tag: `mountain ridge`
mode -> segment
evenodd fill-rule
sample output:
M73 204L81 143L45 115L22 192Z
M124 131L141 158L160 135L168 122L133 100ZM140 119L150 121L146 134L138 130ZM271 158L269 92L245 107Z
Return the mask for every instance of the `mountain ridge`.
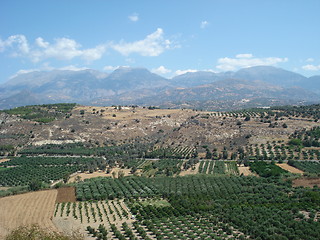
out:
M169 79L151 72L145 68L120 67L109 74L90 69L77 71L65 70L56 70L45 72L36 71L19 75L0 85L0 109L24 105L24 103L34 102L35 104L65 102L76 102L82 104L121 104L162 105L166 102L178 108L177 101L182 104L186 101L202 101L207 102L219 99L239 101L241 93L248 98L253 99L265 98L297 104L305 102L320 102L320 76L315 76L308 78L296 73L279 68L267 66L257 66L255 67L241 69L235 72L225 72L217 73L208 71L188 72Z

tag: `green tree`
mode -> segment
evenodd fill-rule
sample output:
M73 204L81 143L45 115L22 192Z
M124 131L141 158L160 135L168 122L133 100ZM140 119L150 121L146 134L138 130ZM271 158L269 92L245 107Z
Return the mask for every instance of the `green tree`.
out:
M66 183L67 183L70 178L70 175L69 174L65 174L63 178L63 182Z
M42 185L40 181L38 180L32 180L29 184L29 188L31 191L35 191L40 190Z

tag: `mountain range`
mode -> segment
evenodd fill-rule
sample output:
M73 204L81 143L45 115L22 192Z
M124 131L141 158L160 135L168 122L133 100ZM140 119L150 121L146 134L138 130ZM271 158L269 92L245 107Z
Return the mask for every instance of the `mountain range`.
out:
M227 110L251 107L265 107L275 105L284 105L318 103L320 99L320 76L306 77L299 74L282 69L268 66L257 66L255 67L245 68L235 72L225 72L217 73L206 71L190 72L168 79L155 74L144 68L137 68L121 67L109 74L90 69L78 71L58 70L45 72L38 71L22 74L12 78L0 86L0 110L25 105L64 102L74 102L82 104L99 105L152 105L164 107L178 107L199 108L211 110Z

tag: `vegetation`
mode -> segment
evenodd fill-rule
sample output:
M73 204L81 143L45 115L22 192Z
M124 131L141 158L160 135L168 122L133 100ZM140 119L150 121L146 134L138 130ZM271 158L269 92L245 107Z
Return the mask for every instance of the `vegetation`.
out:
M301 170L305 172L311 173L320 174L320 163L318 162L314 162L298 161L294 161L290 160L292 161L288 161L288 164Z
M51 122L52 121L63 116L67 116L76 105L75 103L62 103L60 104L52 104L36 105L21 107L14 108L9 110L4 110L0 111L0 112L4 112L8 114L21 116L21 118L35 121L45 123Z
M117 106L109 112L104 126L85 142L81 143L17 146L8 141L0 147L0 151L18 156L0 163L0 186L18 186L0 192L0 196L10 195L18 192L35 191L57 180L67 182L71 174L79 171L92 173L99 170L99 175L108 172L110 177L102 177L82 180L79 174L75 184L77 202L57 203L54 212L54 217L67 219L72 218L84 225L89 235L97 239L245 239L287 240L304 239L317 240L320 235L320 189L316 186L312 188L292 187L291 179L295 176L277 166L275 162L286 162L316 178L320 171L320 151L319 147L320 127L315 127L318 120L319 104L307 107L298 107L259 109L249 109L240 111L205 113L190 115L183 121L172 124L172 129L154 124L147 125L139 122L146 120L130 119L122 124L118 118L122 118L125 107ZM67 127L63 126L65 134L82 136L80 125L90 126L95 124L94 119L103 117L102 110L93 109L89 111L85 110L74 111L81 119L79 125L68 122ZM133 137L129 141L117 137L126 133L125 129L130 122L139 125L143 134L152 133L145 137ZM70 116L58 106L31 106L37 108L34 112L48 111L53 119ZM211 142L216 130L231 126L235 139L227 138ZM309 124L305 129L293 127L285 121L290 118L301 119ZM248 166L260 177L240 175L238 165ZM32 119L26 107L14 110L23 118ZM259 138L256 125L265 126L261 132L266 131L270 137L265 139ZM184 137L190 129L196 129L194 138ZM272 136L272 132L281 132L279 139ZM102 142L98 136L110 133ZM165 115L155 117L157 121L162 118L170 118ZM7 136L19 136L7 133ZM36 122L31 126L39 126ZM130 172L130 177L124 174Z
M273 163L270 163L259 161L255 162L251 162L249 165L251 170L257 173L259 176L264 177L278 177L282 174L287 172L287 171L279 167Z
M139 229L138 234L144 234L144 231L150 232L159 239L165 238L174 239L190 239L200 237L208 237L216 239L226 239L232 237L236 239L246 239L248 235L252 239L317 239L320 235L320 224L314 219L308 219L299 211L319 211L320 193L318 188L310 189L292 188L289 183L278 179L268 178L226 176L198 175L200 176L180 177L176 178L160 177L150 179L139 177L127 177L120 179L96 179L77 184L77 195L82 194L84 189L90 191L88 199L101 198L98 194L105 191L106 196L115 196L124 199L132 214L136 216L137 220L133 225L134 229ZM122 235L130 238L132 229L124 223L121 230L114 226L110 228L117 238L122 239Z
M6 236L5 240L57 240L80 240L84 239L82 235L78 233L74 233L70 236L55 232L50 232L46 230L43 229L37 225L34 225L30 226L22 226L14 230L9 234Z
M5 186L21 186L28 185L34 181L48 183L52 182L56 180L63 179L65 176L78 171L84 171L88 169L98 165L99 160L92 158L73 158L43 157L17 157L10 161L0 163L0 166L5 167L5 171L0 171L0 185Z
M24 193L30 191L29 186L19 186L15 187L11 187L6 190L0 190L0 197L2 197L18 194Z

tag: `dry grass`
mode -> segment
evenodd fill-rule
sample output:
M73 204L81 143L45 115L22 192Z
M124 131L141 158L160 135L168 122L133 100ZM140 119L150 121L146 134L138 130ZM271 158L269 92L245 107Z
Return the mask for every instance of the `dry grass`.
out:
M0 159L0 163L6 162L11 160L9 159Z
M151 110L147 108L142 108L122 107L121 110L120 110L113 107L104 107L84 106L79 106L74 109L75 111L79 111L84 110L86 114L94 112L93 110L98 111L104 119L121 120L129 120L138 119L140 120L145 119L149 119L153 118L157 116L163 116L180 113L182 111L178 109L157 109ZM186 113L189 110L185 110ZM103 110L102 112L100 111Z
M283 163L279 164L275 164L278 166L287 171L293 173L301 174L305 173L301 170L291 166L286 163Z
M239 166L238 168L240 176L242 174L245 176L254 176L255 174L251 172L249 167L243 166Z
M294 180L293 181L293 186L296 187L298 186L309 187L311 188L316 185L319 187L320 187L320 178L299 178Z
M130 171L131 169L129 169L113 168L111 172L107 174L107 173L100 171L95 172L91 173L88 172L84 173L80 173L76 175L75 175L69 179L68 183L76 182L76 178L79 177L81 181L87 179L89 179L99 177L111 177L115 176L115 178L118 178L120 172L121 172L125 175L123 176L130 176L134 175L130 173ZM139 168L135 174L139 174L141 170ZM113 175L114 174L116 175Z
M0 239L1 239L12 230L20 226L26 225L37 224L46 229L55 230L56 229L51 220L54 210L55 203L57 195L57 190L48 190L44 191L33 192L19 195L5 197L0 199Z

